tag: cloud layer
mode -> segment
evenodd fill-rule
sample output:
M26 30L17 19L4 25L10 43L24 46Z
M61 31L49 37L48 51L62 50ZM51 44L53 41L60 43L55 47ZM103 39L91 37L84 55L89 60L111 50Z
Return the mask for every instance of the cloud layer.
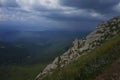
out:
M82 26L84 26L93 28L95 28L91 26L93 26L97 23L109 18L113 16L119 15L120 13L120 0L8 0L0 0L0 23L12 21L12 22L16 22L21 23L28 24L28 26L30 26L32 22L34 27L34 25L37 25L37 26L37 30L39 26L38 25L43 26L45 27L43 28L59 28L57 29L66 28L72 28L70 29L77 28L82 29L86 28ZM89 25L84 25L81 23L86 23ZM59 25L64 24L61 26ZM39 30L41 28L40 26ZM36 28L35 26L34 28Z

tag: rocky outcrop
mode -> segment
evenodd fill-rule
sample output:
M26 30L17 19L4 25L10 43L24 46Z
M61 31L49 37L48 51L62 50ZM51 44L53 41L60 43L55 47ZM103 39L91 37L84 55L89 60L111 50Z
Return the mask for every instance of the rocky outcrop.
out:
M62 55L56 58L55 59L55 60L44 69L43 72L42 72L34 79L37 80L41 80L46 76L49 74L51 74L55 69L59 67L61 68L67 65L73 61L77 60L80 56L84 54L84 53L89 51L92 50L98 46L100 46L103 42L107 40L111 37L112 37L117 34L120 33L120 16L116 17L106 22L101 22L103 23L99 24L95 31L94 31L91 33L85 38L80 40L76 39L73 42L73 47L72 47Z

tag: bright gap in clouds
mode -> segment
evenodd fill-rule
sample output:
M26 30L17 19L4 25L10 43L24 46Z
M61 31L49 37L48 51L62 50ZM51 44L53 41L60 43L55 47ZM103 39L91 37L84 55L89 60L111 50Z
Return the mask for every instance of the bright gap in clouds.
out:
M60 3L59 5L59 0L16 0L17 3L22 9L29 10L36 8L41 8L52 9L56 9L61 8Z

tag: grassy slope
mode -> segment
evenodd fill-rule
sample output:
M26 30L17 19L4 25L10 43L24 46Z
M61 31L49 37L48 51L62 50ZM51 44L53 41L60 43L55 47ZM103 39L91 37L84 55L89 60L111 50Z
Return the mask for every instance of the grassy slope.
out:
M25 66L27 65L23 66L25 65L21 66L23 65L10 65L8 66L1 66L0 69L0 80L33 80L36 75L39 74L40 71L44 69L43 68L46 66L44 65L33 65L29 66L31 65Z
M108 69L106 69L104 73L96 77L96 80L120 80L120 59L119 59L115 61L114 62Z
M86 55L81 56L78 61L74 62L63 68L59 68L52 73L54 74L49 75L45 78L43 79L46 80L94 80L96 77L97 76L101 74L107 69L109 68L114 61L120 58L120 35L118 35L114 37L107 41L99 47L98 47L90 52L85 54Z

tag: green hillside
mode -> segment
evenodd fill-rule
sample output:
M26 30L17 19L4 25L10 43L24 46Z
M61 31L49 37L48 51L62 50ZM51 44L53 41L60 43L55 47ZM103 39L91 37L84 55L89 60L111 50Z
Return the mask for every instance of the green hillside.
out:
M41 64L37 64L35 65L12 65L4 66L0 66L0 76L1 74L0 79L1 80L33 80L36 75L43 69L45 65Z
M75 61L68 65L62 68L60 68L58 67L54 72L43 79L44 80L95 80L97 76L103 73L108 69L109 69L112 64L113 63L120 58L120 35L115 35L117 36L113 37L106 41L100 46L96 48L90 52L86 53L80 57L77 61Z

